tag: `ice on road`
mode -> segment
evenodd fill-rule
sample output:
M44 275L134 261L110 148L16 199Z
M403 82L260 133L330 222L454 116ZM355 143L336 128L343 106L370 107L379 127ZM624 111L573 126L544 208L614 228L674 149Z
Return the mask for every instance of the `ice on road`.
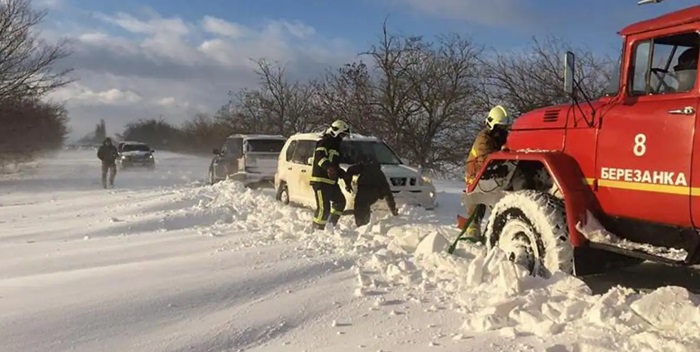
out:
M529 277L497 251L486 252L482 247L464 244L453 257L443 251L455 234L454 219L459 210L460 184L438 183L441 208L434 212L404 208L398 218L376 213L372 225L355 230L351 217L344 218L336 231L309 233L311 210L279 204L271 191L249 190L229 181L210 186L204 183L209 159L158 151L156 171L119 171L114 189L102 189L94 151L65 151L52 158L43 159L18 173L0 177L0 351L491 351L694 351L700 343L700 312L698 297L679 287L664 287L645 294L619 286L596 295L579 279L560 274L548 280Z

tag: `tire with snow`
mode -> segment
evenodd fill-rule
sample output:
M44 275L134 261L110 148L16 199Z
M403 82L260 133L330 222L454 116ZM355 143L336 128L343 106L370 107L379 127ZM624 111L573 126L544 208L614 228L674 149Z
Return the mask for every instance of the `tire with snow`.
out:
M284 204L287 205L290 203L288 191L288 187L287 187L286 183L282 182L279 187L277 191L277 193L276 198Z
M523 266L529 270L531 274L546 277L557 271L562 271L568 274L573 274L573 249L570 243L563 201L547 193L529 190L524 190L508 194L495 204L491 212L485 233L487 248L498 247L504 251L510 260Z

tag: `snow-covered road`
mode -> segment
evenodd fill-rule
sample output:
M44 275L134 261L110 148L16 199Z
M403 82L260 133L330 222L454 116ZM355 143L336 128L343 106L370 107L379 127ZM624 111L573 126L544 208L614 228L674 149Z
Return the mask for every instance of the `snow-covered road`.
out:
M311 210L285 206L275 202L270 191L251 191L229 182L208 186L203 183L209 159L159 152L157 171L130 171L117 174L116 189L102 190L94 151L65 151L19 174L0 177L0 351L430 351L694 351L700 343L700 299L681 288L664 288L645 294L617 287L596 296L578 279L562 276L547 281L525 277L496 251L488 254L478 247L463 247L455 257L442 252L440 238L454 236L454 218L459 209L459 185L439 184L441 209L433 212L402 208L400 218L377 216L375 225L355 230L347 217L335 233L308 233Z

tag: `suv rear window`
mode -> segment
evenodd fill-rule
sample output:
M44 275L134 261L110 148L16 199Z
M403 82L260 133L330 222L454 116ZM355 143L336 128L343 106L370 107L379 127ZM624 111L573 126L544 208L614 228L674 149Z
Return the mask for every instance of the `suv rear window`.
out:
M247 149L248 152L262 152L279 153L282 149L285 143L285 140L267 139L246 139Z

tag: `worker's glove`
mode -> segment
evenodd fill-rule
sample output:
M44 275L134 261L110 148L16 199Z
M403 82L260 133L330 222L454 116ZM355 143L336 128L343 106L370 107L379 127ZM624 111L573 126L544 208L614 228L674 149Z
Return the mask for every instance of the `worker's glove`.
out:
M334 179L336 179L338 175L338 173L335 167L331 165L332 166L328 166L328 167L326 170L329 177L329 178Z

